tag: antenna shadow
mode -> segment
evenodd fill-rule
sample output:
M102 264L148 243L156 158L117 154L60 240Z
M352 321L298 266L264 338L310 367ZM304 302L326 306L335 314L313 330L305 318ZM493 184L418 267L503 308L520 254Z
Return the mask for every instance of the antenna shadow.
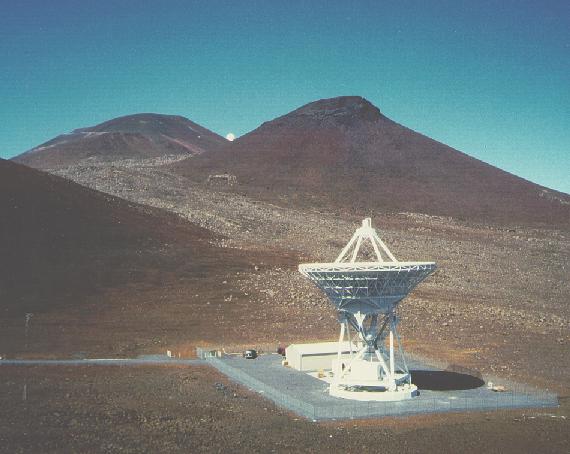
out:
M419 390L444 391L463 390L474 389L480 387L485 384L484 380L478 377L472 375L450 371L413 370L410 370L412 383L416 385Z

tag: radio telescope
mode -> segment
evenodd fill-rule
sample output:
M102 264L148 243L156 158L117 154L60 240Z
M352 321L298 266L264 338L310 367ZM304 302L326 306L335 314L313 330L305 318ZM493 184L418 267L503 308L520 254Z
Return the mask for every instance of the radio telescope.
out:
M417 395L417 387L411 383L411 377L397 330L398 319L396 311L399 302L422 281L437 268L434 262L399 262L379 237L371 224L371 218L366 218L336 259L334 263L312 263L299 265L299 271L317 285L327 296L337 310L340 329L338 354L332 365L332 377L330 385L330 395L351 399L388 401L408 399ZM372 245L371 252L376 260L358 261L360 251L368 242ZM342 356L341 351L346 349L345 336L348 340L350 354ZM351 338L351 329L355 332L355 344ZM395 354L394 337L397 341L398 352Z

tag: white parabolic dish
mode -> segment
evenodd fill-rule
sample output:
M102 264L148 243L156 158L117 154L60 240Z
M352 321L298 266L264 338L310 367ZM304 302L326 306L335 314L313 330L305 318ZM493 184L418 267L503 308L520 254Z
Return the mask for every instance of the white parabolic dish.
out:
M366 313L388 313L415 287L437 268L434 262L368 262L338 263L315 263L299 265L299 271L313 281L318 287L322 289L338 310Z

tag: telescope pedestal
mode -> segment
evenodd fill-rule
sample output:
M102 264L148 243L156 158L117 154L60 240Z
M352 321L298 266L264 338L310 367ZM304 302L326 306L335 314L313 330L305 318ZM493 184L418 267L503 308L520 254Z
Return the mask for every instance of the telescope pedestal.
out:
M331 382L329 391L332 396L363 401L393 401L409 399L418 395L417 387L411 383L411 377L407 367L397 332L395 315L391 314L387 315L378 330L377 314L370 316L358 314L344 314L345 318L341 323L341 330L339 340L339 354L332 364L333 377ZM354 327L359 335L358 350L354 352L350 351L349 358L343 358L340 353L346 334L349 345L353 345L350 339L350 326ZM394 348L394 336L398 339L399 360L397 363ZM387 352L385 346L386 340L388 340ZM365 320L370 322L367 326Z
M372 401L385 402L407 400L418 396L418 390L416 385L410 385L407 383L397 387L394 391L375 392L361 391L355 391L348 388L336 385L331 382L329 394L332 396L347 399L363 401Z

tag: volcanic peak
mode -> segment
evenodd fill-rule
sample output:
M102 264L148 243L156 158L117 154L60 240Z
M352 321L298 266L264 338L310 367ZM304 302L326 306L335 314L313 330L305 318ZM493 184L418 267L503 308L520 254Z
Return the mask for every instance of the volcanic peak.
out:
M73 131L74 133L91 132L118 132L131 133L154 134L162 134L171 135L174 130L184 128L184 132L192 131L196 133L200 132L199 130L203 128L184 117L175 115L170 115L151 113L137 113L116 118L99 124L95 126L77 129Z
M363 97L357 96L343 96L333 98L323 99L307 104L293 111L266 124L272 124L276 126L311 127L319 126L322 127L350 126L359 125L363 122L375 122L379 120L383 117L379 109Z
M127 159L143 159L160 157L168 155L183 156L196 155L224 145L228 142L224 138L181 116L147 113L141 113L119 117L93 126L77 129L67 134L63 134L14 158L14 161L33 167L56 169L93 159L108 161Z

